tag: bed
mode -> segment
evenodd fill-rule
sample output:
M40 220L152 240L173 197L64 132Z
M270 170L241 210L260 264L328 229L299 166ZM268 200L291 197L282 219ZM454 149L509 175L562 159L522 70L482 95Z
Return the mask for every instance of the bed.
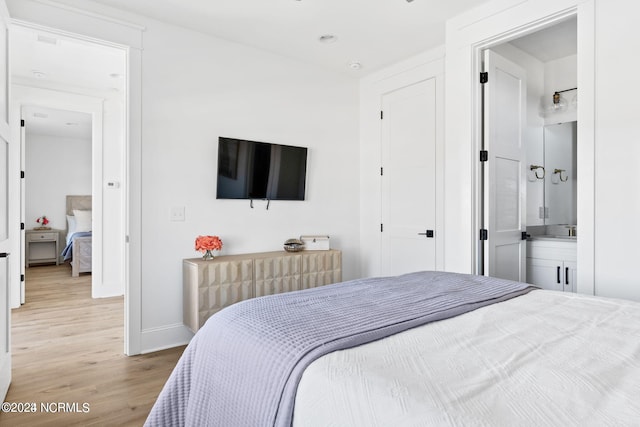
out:
M543 290L525 284L487 277L437 272L421 272L397 277L366 279L245 301L216 313L193 338L163 389L145 425L366 426L475 425L481 426L602 425L640 425L640 303Z
M78 277L80 273L90 273L92 270L92 225L91 219L92 215L92 199L90 195L68 195L66 198L66 215L67 219L66 244L61 254L64 261L70 263L72 271L72 277Z

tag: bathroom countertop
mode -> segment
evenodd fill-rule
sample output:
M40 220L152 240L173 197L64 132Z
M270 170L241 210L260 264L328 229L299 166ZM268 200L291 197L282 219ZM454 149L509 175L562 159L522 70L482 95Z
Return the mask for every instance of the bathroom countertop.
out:
M544 240L561 241L574 242L578 239L577 238L576 236L554 235L534 235L530 237L529 236L528 240Z

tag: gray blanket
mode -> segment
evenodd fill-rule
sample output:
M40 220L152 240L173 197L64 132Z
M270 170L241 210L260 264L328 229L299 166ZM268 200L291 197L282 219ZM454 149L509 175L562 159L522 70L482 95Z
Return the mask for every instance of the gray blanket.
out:
M535 288L527 284L479 276L437 272L419 272L396 277L361 279L323 287L248 300L229 307L213 315L193 338L164 387L146 422L146 426L290 426L297 386L304 369L316 359L328 353L373 341L430 322L455 316L477 308L524 294Z

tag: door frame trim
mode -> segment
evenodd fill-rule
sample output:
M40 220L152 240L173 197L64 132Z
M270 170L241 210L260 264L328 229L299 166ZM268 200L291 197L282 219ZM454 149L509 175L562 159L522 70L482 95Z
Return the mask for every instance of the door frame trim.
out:
M124 275L124 355L141 354L141 314L142 310L141 291L141 186L141 141L142 137L141 126L142 96L141 91L142 83L142 48L137 41L125 42L110 41L121 36L128 40L126 35L117 32L101 31L101 39L78 32L64 29L70 21L58 22L56 19L53 25L60 24L60 27L43 25L27 20L11 18L12 24L73 38L85 42L95 43L124 50L127 64L126 89L124 108L124 139L122 164L123 168L122 189L124 201L123 213L124 221L124 263L123 267ZM133 32L140 34L142 30L134 27Z
M472 71L472 93L471 97L472 113L472 159L478 159L478 153L482 150L484 134L483 123L483 87L478 77L483 70L482 65L482 54L486 50L506 42L556 24L567 19L578 15L578 8L574 7L549 16L543 19L512 28L471 45L472 55L471 67ZM481 162L473 160L472 167L473 190L472 211L473 220L472 238L477 244L472 247L474 263L473 274L486 274L484 267L483 242L479 240L479 231L488 220L484 214L484 207L486 203L482 185L483 180Z

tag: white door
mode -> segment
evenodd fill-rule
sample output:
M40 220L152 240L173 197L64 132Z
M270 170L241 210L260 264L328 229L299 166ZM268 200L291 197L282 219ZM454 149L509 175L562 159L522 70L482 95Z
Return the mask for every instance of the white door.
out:
M11 315L9 285L10 272L8 259L10 246L9 232L8 203L9 196L8 191L9 183L8 168L10 132L8 118L9 114L8 89L9 84L8 51L8 32L9 16L4 0L0 0L0 396L4 401L11 379L10 329L11 325L10 319Z
M526 154L523 138L523 130L525 123L526 87L525 70L487 49L484 53L484 68L488 75L488 81L484 85L484 150L488 151L488 160L484 163L485 203L485 227L489 233L484 255L484 273L489 276L521 281L526 281L526 242L521 238L526 229L526 179L524 163Z
M439 81L435 77L385 94L382 98L382 173L381 272L385 275L394 275L423 270L434 270L436 266L436 215L436 159L437 119L436 96L439 91Z

